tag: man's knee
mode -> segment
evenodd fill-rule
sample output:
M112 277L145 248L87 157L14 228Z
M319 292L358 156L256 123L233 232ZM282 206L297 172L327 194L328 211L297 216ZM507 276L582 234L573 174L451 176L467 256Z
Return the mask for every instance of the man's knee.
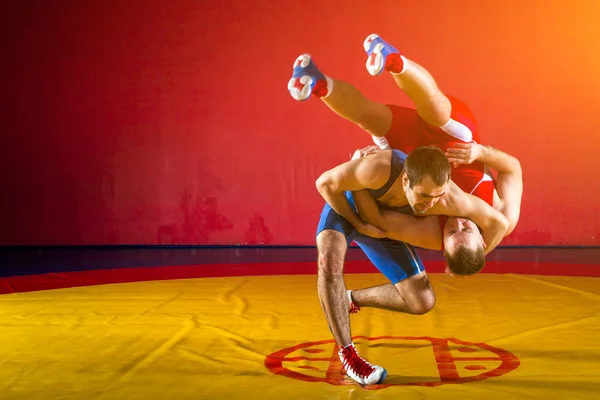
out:
M340 232L333 230L323 230L317 237L318 263L318 273L326 278L334 277L334 276L343 274L343 266L345 255L347 248L347 244L345 236Z
M452 109L450 100L442 92L438 92L430 96L426 100L416 104L417 110L418 113L423 120L430 125L440 127L448 123L451 117L451 109Z
M423 315L427 313L433 309L436 302L436 298L434 293L432 290L428 293L424 293L408 305L410 313L416 315Z
M397 289L403 302L401 311L412 314L419 315L425 314L432 310L435 305L436 299L433 289L426 274L422 273L411 277L403 281L396 284Z

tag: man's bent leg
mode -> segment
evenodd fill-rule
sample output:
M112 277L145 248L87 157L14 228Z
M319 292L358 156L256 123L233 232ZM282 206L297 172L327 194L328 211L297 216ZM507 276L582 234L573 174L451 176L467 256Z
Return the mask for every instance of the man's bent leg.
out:
M380 308L392 311L421 315L430 311L435 306L435 294L425 271L395 284L389 284L352 291L352 299L361 307L369 307Z
M423 314L432 309L435 303L435 296L426 273L424 266L414 247L406 243L386 238L380 239L373 238L358 234L354 239L374 265L390 280L391 284L382 285L365 289L353 290L350 297L347 301L353 300L360 307L373 307L414 314Z

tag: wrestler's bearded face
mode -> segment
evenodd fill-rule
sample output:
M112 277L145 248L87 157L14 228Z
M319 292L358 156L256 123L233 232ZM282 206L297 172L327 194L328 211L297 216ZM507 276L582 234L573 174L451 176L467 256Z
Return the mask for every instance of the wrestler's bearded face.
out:
M441 186L436 184L429 176L425 176L419 183L414 185L411 187L407 174L404 173L402 177L402 182L408 202L416 215L423 214L434 206L446 192L449 184L445 184Z

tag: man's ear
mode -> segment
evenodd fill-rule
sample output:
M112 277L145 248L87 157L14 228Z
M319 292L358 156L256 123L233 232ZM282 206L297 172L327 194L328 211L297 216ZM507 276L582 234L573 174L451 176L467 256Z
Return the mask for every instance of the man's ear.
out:
M409 184L409 180L408 176L406 172L403 172L402 175L402 182L403 186L408 186Z

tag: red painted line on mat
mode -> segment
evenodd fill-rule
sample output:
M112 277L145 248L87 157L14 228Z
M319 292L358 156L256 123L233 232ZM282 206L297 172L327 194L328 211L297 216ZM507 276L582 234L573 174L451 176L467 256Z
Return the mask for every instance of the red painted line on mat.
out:
M457 381L460 377L454 363L454 359L449 349L448 340L432 338L431 340L433 351L436 361L441 381Z
M282 358L281 361L284 362L308 361L330 361L330 358L316 358L301 356L297 357L292 357Z

